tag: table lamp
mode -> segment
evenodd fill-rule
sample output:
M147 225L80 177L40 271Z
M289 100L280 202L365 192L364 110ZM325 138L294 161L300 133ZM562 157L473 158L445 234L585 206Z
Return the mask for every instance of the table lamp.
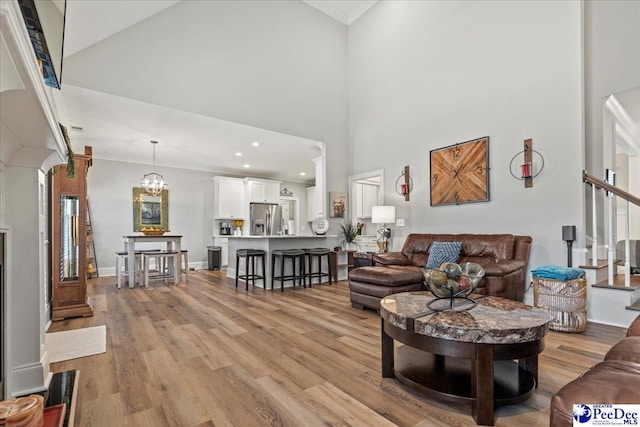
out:
M380 252L387 252L388 248L388 240L390 237L390 229L384 225L388 223L395 223L395 213L396 209L395 206L372 206L372 222L375 224L380 224L380 227L377 231L379 235L377 242Z

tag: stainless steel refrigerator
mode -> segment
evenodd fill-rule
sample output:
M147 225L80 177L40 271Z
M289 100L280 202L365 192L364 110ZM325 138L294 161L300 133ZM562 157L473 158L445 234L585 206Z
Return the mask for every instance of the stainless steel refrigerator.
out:
M263 203L250 203L250 235L281 235L283 230L282 211L281 206L277 204Z

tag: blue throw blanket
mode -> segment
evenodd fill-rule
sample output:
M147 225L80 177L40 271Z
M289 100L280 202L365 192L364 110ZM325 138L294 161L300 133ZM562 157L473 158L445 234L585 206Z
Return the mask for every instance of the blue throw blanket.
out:
M536 277L544 278L567 281L565 280L574 280L585 276L585 271L581 269L577 268L570 268L562 267L551 265L547 265L531 270L531 274Z

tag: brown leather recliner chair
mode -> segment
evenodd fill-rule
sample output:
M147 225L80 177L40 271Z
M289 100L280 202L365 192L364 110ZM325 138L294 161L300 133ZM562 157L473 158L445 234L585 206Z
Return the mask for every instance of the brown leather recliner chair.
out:
M615 344L607 353L604 361L595 365L576 379L562 387L551 399L550 418L550 427L573 427L573 404L637 404L640 400L640 315L629 326L627 337Z
M509 234L409 234L401 251L373 255L374 266L355 268L349 274L350 299L353 307L361 309L367 307L378 310L380 299L399 292L423 290L423 278L421 270L427 263L432 242L462 242L462 249L457 263L473 262L482 266L486 273L475 292L520 301L524 298L526 271L529 258L532 239L528 236L517 236Z

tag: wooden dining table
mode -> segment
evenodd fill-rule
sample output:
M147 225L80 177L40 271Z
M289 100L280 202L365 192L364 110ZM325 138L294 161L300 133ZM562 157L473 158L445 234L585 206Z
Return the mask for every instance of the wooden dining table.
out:
M126 241L128 264L131 267L128 269L129 283L129 287L133 288L135 284L135 280L136 268L135 270L136 243L142 243L159 242L167 244L165 248L168 251L174 251L178 253L175 264L172 272L174 276L175 283L180 283L181 278L179 265L180 261L181 245L181 241L182 235L169 234L155 235L134 234L122 236Z

